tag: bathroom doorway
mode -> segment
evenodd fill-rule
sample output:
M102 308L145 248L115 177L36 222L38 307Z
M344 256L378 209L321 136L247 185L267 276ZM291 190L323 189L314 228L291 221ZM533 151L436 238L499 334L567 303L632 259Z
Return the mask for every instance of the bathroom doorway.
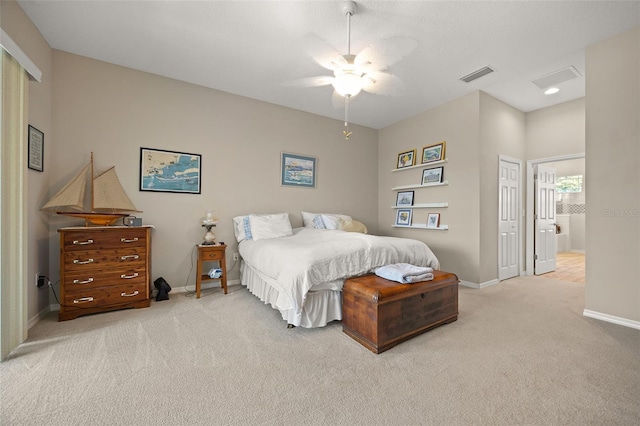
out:
M533 180L533 167L540 164L556 169L556 190L555 201L556 223L556 267L554 271L543 274L544 277L560 279L573 282L584 283L585 278L585 233L586 205L585 190L587 182L585 171L585 161L584 154L572 155L531 161L527 163L528 182ZM527 274L532 276L534 260L533 237L533 212L527 208L527 243L526 252ZM533 203L533 187L527 184L527 199Z

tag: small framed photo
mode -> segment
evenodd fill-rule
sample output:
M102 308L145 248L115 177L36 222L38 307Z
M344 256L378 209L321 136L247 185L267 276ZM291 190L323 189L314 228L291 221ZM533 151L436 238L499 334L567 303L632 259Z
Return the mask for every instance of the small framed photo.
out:
M144 191L201 194L201 155L180 152L146 148L140 148L140 157L139 190Z
M316 184L316 176L317 162L315 157L286 153L282 153L281 160L281 185L286 186L291 186L311 188L315 188Z
M412 209L398 209L396 216L396 220L395 225L400 226L409 226L411 225L412 215Z
M412 206L413 204L414 195L414 191L401 191L403 192L398 192L397 197L396 206Z
M440 214L438 213L429 213L428 215L426 227L429 228L438 228L440 224Z
M444 167L437 167L423 170L422 181L422 185L434 183L439 183L443 182L443 171Z
M28 168L41 172L43 172L44 154L44 133L32 126L28 124Z
M398 169L408 167L415 165L416 150L414 148L414 150L403 152L399 154L398 153L397 166Z
M422 163L428 163L438 161L445 159L445 153L446 143L447 142L443 141L436 144L424 147L422 151Z

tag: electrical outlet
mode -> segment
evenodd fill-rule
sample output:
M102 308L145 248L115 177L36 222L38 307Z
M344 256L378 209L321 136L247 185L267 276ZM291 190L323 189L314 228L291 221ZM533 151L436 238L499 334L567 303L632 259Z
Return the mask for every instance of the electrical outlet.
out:
M235 252L233 254L233 260L236 261L239 259L239 253Z
M39 288L44 287L47 282L47 280L45 276L38 273L36 273L36 286Z

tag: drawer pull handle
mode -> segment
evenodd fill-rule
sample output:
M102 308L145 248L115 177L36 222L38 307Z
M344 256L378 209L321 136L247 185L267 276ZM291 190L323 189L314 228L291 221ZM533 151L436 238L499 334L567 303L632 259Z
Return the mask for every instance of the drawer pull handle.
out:
M131 297L135 296L139 294L139 292L137 290L132 293L128 294L124 292L121 293L121 297Z
M89 278L89 279L82 281L76 279L72 282L75 284L87 284L93 282L94 280L93 278Z
M72 262L75 264L83 265L86 264L93 263L95 259L91 258L85 261L82 261L78 259L76 259Z
M138 277L140 275L137 273L135 273L131 275L122 274L121 277L123 279L130 279Z
M74 299L73 303L76 304L81 303L85 303L93 301L95 299L92 297L85 297L78 299Z
M73 243L75 245L85 245L92 244L95 242L91 239L87 239L89 240L83 241L74 240Z
M120 241L125 243L129 243L138 241L138 238L136 237L132 239L128 239L123 237Z
M121 256L121 260L125 260L132 259L136 260L139 259L139 255L124 255L126 256Z

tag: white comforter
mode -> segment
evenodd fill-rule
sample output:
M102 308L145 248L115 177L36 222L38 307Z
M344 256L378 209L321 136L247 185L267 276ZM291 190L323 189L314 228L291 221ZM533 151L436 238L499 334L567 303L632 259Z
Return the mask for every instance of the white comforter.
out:
M368 273L381 266L397 263L406 263L439 269L439 262L428 246L422 242L411 239L368 235L337 230L324 230L309 228L295 228L292 236L254 241L242 241L239 245L239 250L244 262L269 278L280 293L278 309L294 309L298 320L301 315L307 293L316 288L341 290L344 279Z

